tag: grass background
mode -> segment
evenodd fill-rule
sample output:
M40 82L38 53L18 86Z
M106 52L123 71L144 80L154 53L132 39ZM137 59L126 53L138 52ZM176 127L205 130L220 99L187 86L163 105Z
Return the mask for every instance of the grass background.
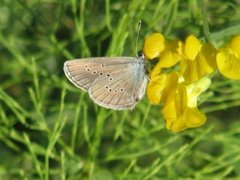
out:
M146 97L139 103L134 111L126 111L118 112L98 107L91 101L87 94L76 88L66 79L62 70L64 61L68 59L97 56L134 56L138 21L142 19L142 26L139 41L140 50L146 36L154 32L161 32L169 39L183 39L189 34L193 34L203 40L208 39L217 47L221 47L225 43L234 35L240 34L240 0L213 0L197 1L163 0L159 1L149 0L118 1L108 0L68 0L0 0L0 179L130 179L203 179L240 178L240 82L225 79L216 72L214 76L212 87L200 98L201 104L200 109L207 114L208 120L206 124L199 128L187 130L180 133L171 133L164 128L164 121L160 113L162 106L151 106L148 102Z

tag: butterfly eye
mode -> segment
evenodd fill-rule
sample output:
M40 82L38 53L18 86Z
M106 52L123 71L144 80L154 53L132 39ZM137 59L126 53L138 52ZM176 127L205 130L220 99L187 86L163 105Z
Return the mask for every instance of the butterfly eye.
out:
M120 91L123 92L123 89L121 87Z
M100 72L99 75L103 76L102 75L104 74Z
M95 74L98 72L94 71L91 73Z
M114 79L113 78L109 78L110 81Z

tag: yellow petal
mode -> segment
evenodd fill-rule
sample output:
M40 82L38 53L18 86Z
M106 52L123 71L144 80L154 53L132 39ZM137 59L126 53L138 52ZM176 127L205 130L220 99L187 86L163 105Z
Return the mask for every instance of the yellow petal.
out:
M178 41L178 39L176 43L177 43L176 53L181 57L183 55L184 43L182 41Z
M197 68L197 61L190 61L186 59L183 59L181 62L180 66L181 72L184 78L184 79L187 83L191 83L198 80L199 78L199 76Z
M158 57L165 47L165 39L163 35L159 33L155 33L151 35L145 40L145 41L143 49L143 53L146 58L148 59L152 59Z
M226 77L230 79L240 79L240 58L237 57L235 53L234 53L229 49L222 49L217 55L217 65L220 72L222 74Z
M187 86L186 86L182 83L181 82L175 90L175 94L173 94L169 97L166 100L163 107L162 113L165 120L167 129L168 129L174 132L178 132L183 130L187 128L191 128L199 126L205 123L206 121L206 116L195 107L190 107L188 106L190 98L188 97L189 95L187 90ZM195 92L194 88L192 88L193 91L191 95L194 95L198 96L200 92ZM202 80L205 84L206 82L204 81L210 82L207 80ZM196 99L198 97L192 97ZM196 84L197 89L199 88Z
M164 51L161 56L161 57L159 61L159 66L163 67L161 68L166 68L171 67L177 64L177 63L180 59L180 55L178 58L172 51Z
M184 122L183 124L183 119L182 121L183 117L179 118L174 124L173 122L170 128L168 128L168 129L174 132L179 132L183 130L188 128L188 127Z
M162 111L162 113L166 123L166 126L169 130L173 124L174 123L175 123L178 117L177 114L178 116L177 108L176 110L176 106L175 102L176 103L175 99L172 99L168 100L166 104L164 104Z
M217 66L216 63L216 58L217 50L210 44L203 44L202 46L199 54L201 55L204 60L207 67L204 69L209 73L213 72L214 68L215 70Z
M188 96L187 105L189 107L196 107L197 105L198 96L200 95L210 87L211 83L211 79L209 77L205 76L206 77L203 77L199 80L198 81L187 86L187 98Z
M240 35L233 37L230 42L229 44L229 48L231 48L234 53L237 53L239 58L240 58Z
M174 98L177 90L179 79L179 75L175 72L173 72L169 74L168 73L167 77L164 90L163 89L162 102L164 103L168 100Z
M160 63L162 67L166 68L171 67L175 65L179 62L182 57L179 52L183 51L182 50L182 42L178 40L174 40L176 41L167 41L166 44L165 49L162 53L160 59Z
M170 95L166 100L164 104L163 111L162 109L163 116L166 122L166 127L170 130L174 132L177 132L186 128L188 128L187 127L183 120L183 114L185 110L187 107L187 96L186 89L182 84L178 84L180 85L175 90L175 94Z
M149 100L151 104L160 104L162 96L163 90L165 87L167 76L166 74L163 74L156 76L152 78L151 79L149 83L148 82L147 92L148 100Z
M201 47L201 43L195 36L191 35L189 35L186 39L184 48L184 52L188 59L193 60L194 60L198 53Z
M160 75L162 68L159 60L158 62L151 71L150 73L150 77L152 78L156 76Z
M207 119L205 114L204 114L196 108L186 108L184 113L183 120L185 125L186 123L186 126L191 128L196 127L203 125L206 121Z
M167 129L173 131L173 132L177 132L183 130L187 128L186 124L184 124L183 117L180 113L179 115L178 109L175 107L179 106L175 103L179 103L174 99L170 99L164 106L162 112L163 116L165 120L166 126Z
M210 74L215 70L216 66L216 51L211 45L205 44L203 44L201 49L200 51L195 58L195 60L194 61L190 61L187 59L182 60L180 65L181 67L181 71L185 80L187 83L191 83L197 81L204 76Z

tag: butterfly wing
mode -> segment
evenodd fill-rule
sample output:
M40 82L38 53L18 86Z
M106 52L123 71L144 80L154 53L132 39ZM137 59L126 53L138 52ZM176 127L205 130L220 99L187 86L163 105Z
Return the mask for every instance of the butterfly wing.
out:
M89 90L89 95L92 100L97 104L104 107L116 110L133 109L138 101L140 101L145 93L147 82L147 78L145 72L145 68L144 63L136 59L134 63L130 62L121 66L121 67L107 73L106 75L99 77L94 81Z
M64 64L64 70L65 74L70 81L76 86L79 88L80 88L85 91L87 91L91 85L98 75L95 73L93 73L93 69L96 69L96 66L100 66L95 64L97 63L92 63L90 62L94 60L88 59L80 59L78 60L74 60L66 61Z
M76 86L84 90L89 92L90 98L97 104L106 108L115 109L115 110L132 109L136 104L143 96L146 88L147 80L145 73L145 64L143 59L139 59L131 57L105 57L103 58L89 58L69 61L65 62L64 67L64 71L69 80Z
M131 60L135 60L135 58L129 57L113 57L115 58L107 57L102 57L98 58L86 58L67 61L64 64L64 70L65 74L70 81L76 86L87 92L91 85L97 77L101 76L107 72L116 70L122 66L125 66Z

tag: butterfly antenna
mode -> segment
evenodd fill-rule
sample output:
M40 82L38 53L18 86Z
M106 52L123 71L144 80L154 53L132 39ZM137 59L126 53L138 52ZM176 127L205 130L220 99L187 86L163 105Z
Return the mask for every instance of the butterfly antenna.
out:
M141 28L141 24L142 22L140 19L138 22L138 28L136 42L136 56L139 57L138 50L138 45L139 37Z

